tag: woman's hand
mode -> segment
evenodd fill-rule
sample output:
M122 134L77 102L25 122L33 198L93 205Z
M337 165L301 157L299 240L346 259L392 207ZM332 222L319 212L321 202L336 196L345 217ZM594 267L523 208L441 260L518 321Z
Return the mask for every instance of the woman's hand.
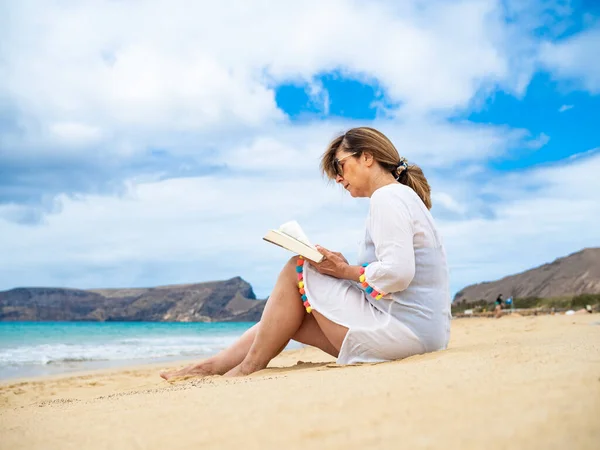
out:
M347 278L348 270L350 267L347 260L341 253L329 251L329 250L317 245L316 247L319 252L325 256L325 258L322 262L318 263L312 261L308 261L316 270L322 274L328 275L337 278L343 279Z

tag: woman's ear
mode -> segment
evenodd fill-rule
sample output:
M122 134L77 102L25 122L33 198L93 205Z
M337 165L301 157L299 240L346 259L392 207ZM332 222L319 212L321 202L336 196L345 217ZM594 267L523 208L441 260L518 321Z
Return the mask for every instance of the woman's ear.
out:
M371 153L367 152L363 152L363 154L361 155L366 166L369 167L373 164L374 160L373 156Z

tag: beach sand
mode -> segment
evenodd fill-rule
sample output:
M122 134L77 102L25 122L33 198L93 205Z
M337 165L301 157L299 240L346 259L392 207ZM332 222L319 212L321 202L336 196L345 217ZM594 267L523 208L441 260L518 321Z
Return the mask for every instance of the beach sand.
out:
M247 448L307 449L423 448L498 449L502 448L599 449L600 441L600 314L573 316L504 317L498 320L477 318L454 320L449 350L384 364L339 367L332 358L314 349L286 352L272 362L271 367L248 378L230 379L216 377L168 383L158 377L159 366L150 366L13 382L0 385L0 449L166 449Z

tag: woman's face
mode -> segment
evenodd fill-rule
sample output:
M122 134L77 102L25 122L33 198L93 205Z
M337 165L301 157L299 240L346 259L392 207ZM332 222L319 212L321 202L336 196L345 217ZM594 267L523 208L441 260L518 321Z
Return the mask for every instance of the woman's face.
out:
M365 190L366 186L367 175L366 171L367 167L363 163L362 156L357 158L353 152L339 151L336 154L337 162L336 164L338 173L336 177L336 182L341 184L353 197L363 197L368 195Z

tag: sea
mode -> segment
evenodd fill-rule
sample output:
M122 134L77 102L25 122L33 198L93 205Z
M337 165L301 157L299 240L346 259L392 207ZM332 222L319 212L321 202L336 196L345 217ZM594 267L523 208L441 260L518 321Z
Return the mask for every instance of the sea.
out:
M206 357L217 353L230 345L254 324L246 322L208 323L124 322L0 322L0 380L25 378L99 369L130 366L153 363L171 362ZM301 348L300 344L292 342L287 348Z

